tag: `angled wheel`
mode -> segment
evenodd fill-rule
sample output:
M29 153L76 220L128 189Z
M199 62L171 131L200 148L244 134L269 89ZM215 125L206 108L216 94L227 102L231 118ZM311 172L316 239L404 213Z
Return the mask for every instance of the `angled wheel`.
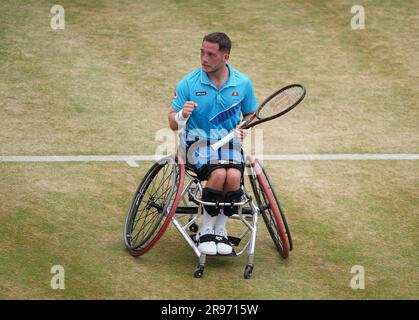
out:
M268 187L271 192L273 196L278 209L281 216L282 222L285 229L285 232L287 236L289 247L289 251L292 251L293 247L292 237L287 222L284 212L283 208L282 208L277 194L274 188L273 189L273 184L271 179L267 172L260 162L259 159L255 159L255 160L261 169L265 177L268 184Z
M167 228L170 222L180 200L184 178L185 171L183 161L177 161L173 155L162 159L157 162L150 168L137 189L131 201L125 223L124 232L124 242L131 255L136 256L140 256L144 254L153 247L155 243L159 240Z
M283 258L287 258L291 249L292 251L292 241L291 234L288 227L285 216L271 181L267 173L261 165L259 161L247 156L248 167L249 167L251 171L249 177L253 192L257 203L266 226L271 237L280 254Z

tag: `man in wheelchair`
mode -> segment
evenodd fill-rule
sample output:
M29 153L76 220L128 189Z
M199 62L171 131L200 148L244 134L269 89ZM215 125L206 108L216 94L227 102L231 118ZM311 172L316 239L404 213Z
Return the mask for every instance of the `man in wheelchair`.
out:
M232 67L227 63L231 48L231 42L228 36L223 33L216 32L205 36L201 46L201 67L185 76L177 85L169 115L169 125L172 130L178 130L183 129L181 133L181 150L185 155L184 159L190 164L198 177L201 181L208 180L202 192L202 201L216 203L224 202L229 203L240 202L243 192L241 187L244 168L244 160L240 145L246 133L238 125L242 115L244 120L250 118L258 106L250 79ZM197 235L198 248L202 253L210 255L220 254L227 255L233 251L228 239L226 225L229 216L237 213L237 206L213 206L205 205L203 215L203 223ZM232 141L215 151L209 145L219 140L232 130L236 130L236 137Z

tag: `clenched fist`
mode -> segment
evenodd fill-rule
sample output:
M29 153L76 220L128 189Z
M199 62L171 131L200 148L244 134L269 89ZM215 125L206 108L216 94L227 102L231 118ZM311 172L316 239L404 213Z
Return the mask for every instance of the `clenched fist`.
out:
M198 104L192 101L186 101L183 106L182 112L182 116L185 118L187 118L191 115L194 110L198 105Z

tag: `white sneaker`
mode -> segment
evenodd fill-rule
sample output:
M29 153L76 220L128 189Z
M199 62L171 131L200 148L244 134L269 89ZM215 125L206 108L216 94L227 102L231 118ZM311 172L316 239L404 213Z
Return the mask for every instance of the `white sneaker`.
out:
M198 250L202 253L208 255L216 255L217 253L217 247L214 241L214 233L213 229L209 228L206 228L205 230L199 231L196 237L198 242Z
M216 247L218 254L223 255L228 255L232 253L232 247L227 237L227 230L224 228L217 228L216 232L215 230Z

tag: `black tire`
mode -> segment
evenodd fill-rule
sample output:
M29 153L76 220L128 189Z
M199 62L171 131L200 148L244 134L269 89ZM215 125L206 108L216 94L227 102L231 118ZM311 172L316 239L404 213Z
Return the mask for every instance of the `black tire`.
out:
M144 254L153 247L163 234L169 224L179 202L184 178L184 165L176 162L174 156L170 156L162 159L157 162L150 168L137 189L131 201L124 227L124 242L131 255L135 256L139 256Z

